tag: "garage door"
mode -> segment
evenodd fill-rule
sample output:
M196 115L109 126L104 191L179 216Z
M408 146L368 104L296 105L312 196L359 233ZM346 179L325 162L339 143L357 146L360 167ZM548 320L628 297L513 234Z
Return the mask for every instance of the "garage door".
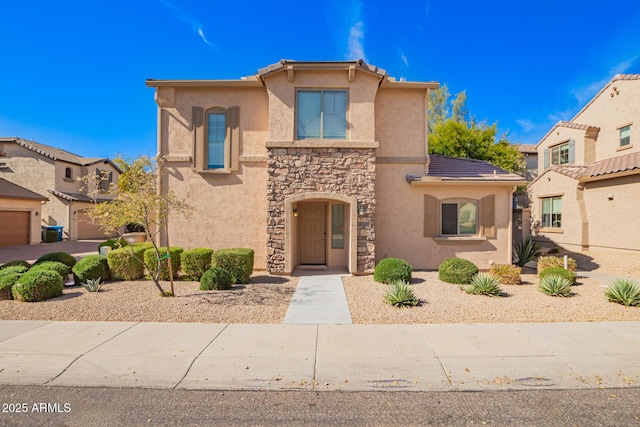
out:
M78 211L78 239L86 239L105 238L104 232L96 225L91 222L91 218L83 211Z
M24 245L29 244L30 212L20 211L0 211L0 246L7 246Z

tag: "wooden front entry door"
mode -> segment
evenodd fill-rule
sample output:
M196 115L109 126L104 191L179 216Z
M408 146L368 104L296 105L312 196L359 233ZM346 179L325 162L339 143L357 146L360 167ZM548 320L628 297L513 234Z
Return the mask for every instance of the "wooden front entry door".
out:
M299 261L300 264L326 264L326 204L322 203L306 203L300 205L299 209L300 213L299 217L300 221L299 228L299 248L300 246Z

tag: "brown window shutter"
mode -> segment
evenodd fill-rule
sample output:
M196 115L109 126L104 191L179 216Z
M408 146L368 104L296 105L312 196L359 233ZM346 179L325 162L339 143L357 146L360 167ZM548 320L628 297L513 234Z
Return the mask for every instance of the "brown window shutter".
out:
M239 107L232 107L229 108L227 117L228 123L230 139L229 143L230 145L230 169L236 172L239 168L239 149L240 143L239 120Z
M439 200L432 196L428 195L424 195L424 237L434 237L440 234L438 232L439 216Z
M484 237L491 238L496 238L495 215L495 195L491 195L481 199L480 204L481 220L480 218L481 231L480 235Z
M193 160L193 167L197 170L203 170L207 168L207 154L205 137L204 118L204 112L203 108L197 107L192 107L192 124L194 135Z

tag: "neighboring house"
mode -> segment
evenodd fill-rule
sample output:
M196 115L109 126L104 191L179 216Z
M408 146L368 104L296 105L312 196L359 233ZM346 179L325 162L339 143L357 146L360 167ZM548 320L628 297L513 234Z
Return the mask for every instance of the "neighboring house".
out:
M560 122L553 127L538 144L540 176L529 186L532 202L532 226L536 239L544 243L557 244L572 250L600 249L630 251L640 251L640 219L635 213L639 207L640 181L640 141L638 129L640 122L640 74L616 75L570 122Z
M41 243L41 228L40 224L41 212L41 205L49 200L48 198L1 178L0 179L0 246L11 246Z
M515 194L513 202L513 239L515 243L520 243L530 235L530 200L526 188L521 187ZM532 181L538 176L538 153L535 145L527 144L522 144L517 146L519 152L523 154L525 162L525 177L528 183Z
M458 256L474 261L482 269L490 268L490 262L510 263L512 243L511 227L512 197L515 186L525 184L523 178L481 161L428 155L427 120L427 92L439 86L434 82L398 82L383 70L361 61L312 62L282 61L260 70L257 74L237 80L147 80L147 85L156 88L155 98L159 108L158 143L163 192L172 191L195 208L192 218L170 217L170 244L188 247L252 247L255 251L255 268L288 275L298 265L345 266L353 274L373 271L376 262L385 257L402 257L418 269L434 269L447 258Z
M519 152L523 154L525 159L525 169L526 167L525 176L527 181L533 181L538 175L538 153L536 145L528 144L522 144L517 146Z
M111 160L104 158L84 158L69 152L46 145L14 137L2 137L0 141L0 178L25 188L40 195L46 195L49 200L43 207L37 226L63 226L63 238L72 240L104 237L104 233L91 222L85 211L92 201L79 178L89 174L99 173L107 179L101 185L106 185L107 181L117 182L120 172L116 165ZM41 241L31 236L29 243L37 243Z

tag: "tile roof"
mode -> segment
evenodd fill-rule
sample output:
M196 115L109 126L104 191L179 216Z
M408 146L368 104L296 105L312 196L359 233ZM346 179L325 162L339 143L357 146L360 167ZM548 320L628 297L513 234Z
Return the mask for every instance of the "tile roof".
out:
M575 179L579 179L585 172L588 168L588 166L564 165L552 165L548 169L569 177Z
M89 202L93 203L95 201L91 197L85 194L77 193L72 193L57 191L59 190L49 189L48 192L56 196L69 201L76 202ZM100 203L101 202L109 201L112 199L102 198L97 198L96 201Z
M521 144L517 146L517 148L520 153L527 154L537 154L537 152L536 145L532 144Z
M592 178L595 177L608 175L640 169L640 151L605 159L592 163L588 168L583 176Z
M562 127L587 131L593 130L598 132L600 129L599 127L595 126L577 123L572 122L568 121L559 121L545 134L535 146L537 147L551 134L552 134L555 129L559 127Z
M495 166L488 162L482 160L461 158L434 154L430 156L428 177L440 178L444 181L485 181L524 182L525 178L517 174L509 172ZM408 175L406 179L410 182L422 180L423 176L413 175Z
M14 142L23 147L49 158L83 166L91 165L100 162L106 161L111 162L108 158L85 158L65 150L32 141L25 140L21 138L15 137L8 138L0 138L0 142L4 141L9 142Z
M32 199L37 200L48 201L49 199L39 194L18 185L8 181L0 177L0 197L8 198L25 199Z

